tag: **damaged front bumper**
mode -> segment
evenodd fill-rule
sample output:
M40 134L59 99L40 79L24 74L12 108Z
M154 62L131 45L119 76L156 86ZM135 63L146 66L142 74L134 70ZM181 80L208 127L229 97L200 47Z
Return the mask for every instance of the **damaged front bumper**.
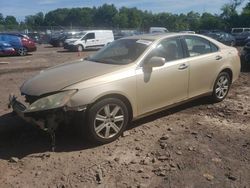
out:
M8 108L12 108L13 112L14 112L21 118L27 122L32 124L36 126L39 126L41 129L46 130L45 126L45 122L40 120L35 120L34 118L27 116L25 112L26 112L27 107L25 105L18 101L16 96L12 94L10 94L9 97L9 101Z
M27 122L39 127L40 128L45 131L46 131L50 134L51 138L51 142L52 150L53 152L55 149L55 131L59 125L60 123L65 122L65 123L69 121L72 117L70 116L74 116L76 111L77 112L85 112L86 108L84 105L83 107L69 108L64 106L59 108L42 111L32 112L30 112L26 106L17 100L17 99L18 98L11 94L9 97L9 102L8 107L13 109L14 112L21 118Z
M65 123L69 121L72 117L75 111L76 112L85 112L86 108L86 106L76 107L75 108L69 107L64 106L59 108L41 111L31 112L28 109L25 105L18 101L16 96L12 94L9 97L9 103L8 107L13 109L14 112L21 118L27 122L39 127L40 128L46 131L51 132L55 131L60 123L65 122Z

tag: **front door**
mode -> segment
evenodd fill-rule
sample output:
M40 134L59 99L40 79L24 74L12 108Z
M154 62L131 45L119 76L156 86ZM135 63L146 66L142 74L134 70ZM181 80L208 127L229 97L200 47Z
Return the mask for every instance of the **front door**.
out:
M83 38L85 38L85 48L90 48L94 47L98 45L95 37L95 33L94 32L92 33L85 34L87 35Z
M139 115L141 115L164 107L181 101L187 99L188 93L189 66L184 58L183 52L180 40L177 38L170 39L165 39L160 42L147 56L142 63L141 67L138 68L136 72L137 78L137 97L138 111ZM151 71L143 69L143 64L147 61L153 57L162 57L166 59L166 63L160 67L154 67Z

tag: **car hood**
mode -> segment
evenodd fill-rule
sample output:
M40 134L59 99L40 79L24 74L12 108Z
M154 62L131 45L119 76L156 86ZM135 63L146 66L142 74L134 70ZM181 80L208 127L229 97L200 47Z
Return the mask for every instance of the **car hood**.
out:
M40 72L39 74L24 82L20 89L22 94L33 96L40 96L44 94L56 92L61 90L64 88L76 83L109 73L116 70L120 69L121 65L108 64L98 63L90 61L82 60L77 61L56 66Z
M78 40L79 39L75 39L71 38L73 39L66 39L66 41L64 42L68 43L72 43Z

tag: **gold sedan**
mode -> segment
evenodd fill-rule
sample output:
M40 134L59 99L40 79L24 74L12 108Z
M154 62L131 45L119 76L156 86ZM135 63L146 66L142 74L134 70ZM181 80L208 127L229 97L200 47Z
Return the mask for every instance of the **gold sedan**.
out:
M91 141L102 143L108 143L118 138L125 129L129 122L155 112L201 96L207 95L215 102L221 102L227 95L231 84L238 78L240 71L240 60L238 52L235 48L226 46L212 39L200 35L180 33L171 33L162 35L145 35L129 37L115 41L105 47L92 56L72 63L64 64L48 69L28 80L21 86L21 92L26 98L28 105L24 105L17 101L14 96L10 96L10 105L22 118L39 126L43 129L53 133L59 124L67 119L71 120L76 119L81 128L81 131L86 134Z

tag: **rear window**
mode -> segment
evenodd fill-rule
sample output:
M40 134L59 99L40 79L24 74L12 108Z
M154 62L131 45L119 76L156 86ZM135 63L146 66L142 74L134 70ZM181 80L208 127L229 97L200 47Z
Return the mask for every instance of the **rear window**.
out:
M190 58L191 57L197 56L214 52L218 51L218 47L207 40L199 37L190 36L186 36L185 39L187 46Z
M243 32L243 29L234 29L233 28L232 33L239 33Z

